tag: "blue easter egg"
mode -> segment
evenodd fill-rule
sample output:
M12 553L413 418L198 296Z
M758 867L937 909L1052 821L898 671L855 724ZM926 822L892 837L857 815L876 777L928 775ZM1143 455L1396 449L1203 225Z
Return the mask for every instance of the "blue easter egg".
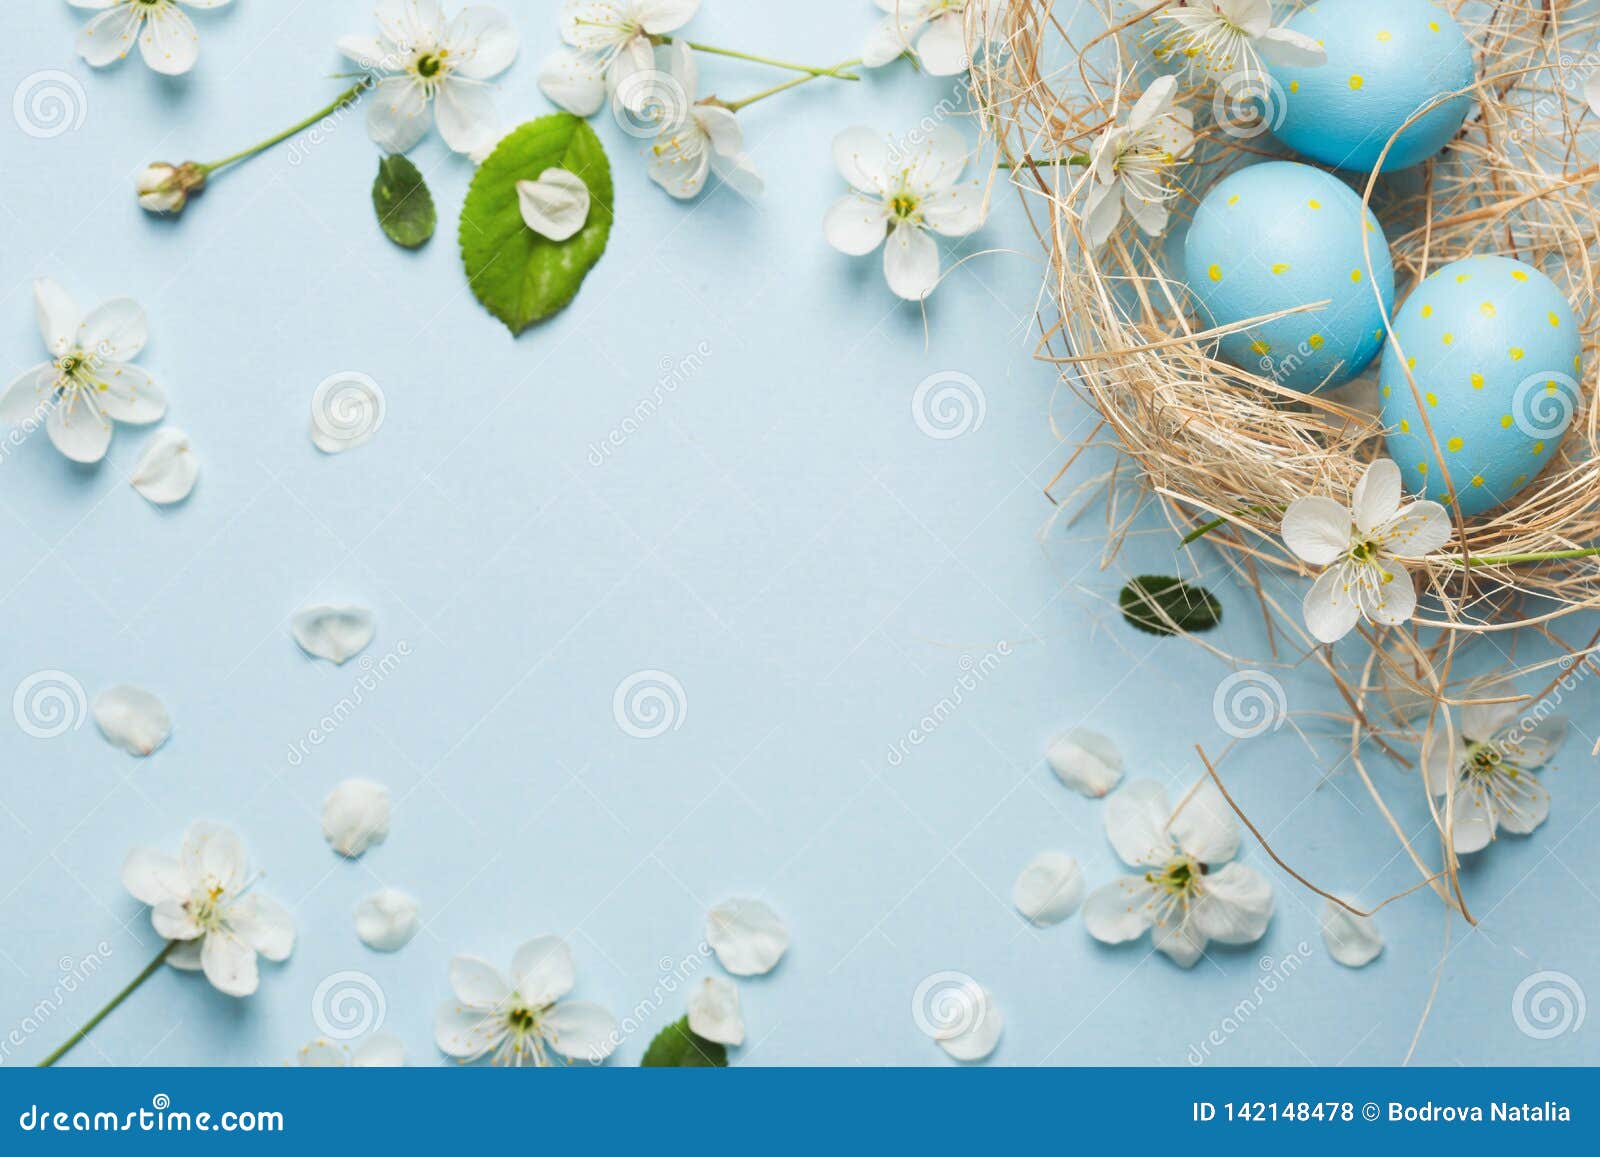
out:
M1290 18L1285 26L1319 41L1328 53L1326 63L1313 67L1268 66L1276 87L1269 99L1280 107L1267 110L1276 136L1295 151L1334 167L1371 172L1390 138L1416 112L1436 97L1469 87L1475 80L1474 54L1463 32L1445 9L1429 0L1321 0ZM1437 154L1459 131L1475 99L1465 93L1445 101L1412 124L1398 137L1383 164L1386 172L1414 166Z
M1449 502L1448 486L1455 489L1462 513L1471 516L1500 505L1528 483L1553 457L1580 401L1582 369L1580 327L1564 294L1546 275L1523 263L1499 256L1475 256L1446 265L1428 277L1409 297L1395 317L1394 328L1404 359L1390 347L1380 373L1380 401L1390 455L1400 467L1406 490ZM1449 473L1448 485L1428 432L1430 425Z
M1334 175L1292 162L1270 162L1247 167L1219 181L1199 203L1183 248L1186 280L1208 328L1229 325L1296 306L1328 301L1321 308L1282 317L1221 338L1219 358L1306 393L1343 383L1366 367L1383 345L1385 317L1394 300L1394 278L1388 245L1378 221L1355 193ZM1380 304L1368 279L1362 228L1367 230Z

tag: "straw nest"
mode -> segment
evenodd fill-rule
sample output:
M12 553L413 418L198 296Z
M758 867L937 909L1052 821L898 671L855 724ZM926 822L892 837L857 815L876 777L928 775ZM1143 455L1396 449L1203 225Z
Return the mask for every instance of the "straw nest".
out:
M1524 683L1521 693L1548 694L1600 638L1561 638L1561 619L1600 605L1600 559L1591 557L1485 564L1481 560L1588 549L1600 536L1600 409L1594 402L1597 312L1595 184L1600 180L1600 119L1587 108L1583 83L1600 69L1595 5L1554 0L1451 0L1445 3L1468 33L1478 57L1474 105L1462 131L1441 155L1419 168L1386 175L1345 174L1382 221L1391 240L1398 303L1432 270L1466 255L1503 254L1543 270L1564 290L1583 328L1585 379L1572 425L1548 466L1507 504L1480 517L1455 520L1454 542L1414 569L1421 599L1415 621L1405 629L1361 629L1368 647L1317 648L1301 624L1298 577L1310 575L1280 539L1281 512L1292 500L1315 493L1347 498L1368 463L1385 452L1372 381L1311 398L1216 358L1219 330L1203 328L1165 244L1126 223L1098 250L1087 241L1088 170L1067 158L1088 152L1101 131L1122 121L1147 84L1171 69L1153 60L1157 13L1180 0L1010 0L1006 15L1007 50L973 72L984 124L998 143L1000 170L1019 189L1047 261L1046 290L1052 300L1040 352L1099 415L1093 440L1113 442L1138 470L1117 470L1117 487L1135 474L1140 495L1158 503L1180 539L1196 535L1263 600L1273 654L1249 661L1292 661L1277 654L1281 641L1312 652L1344 696L1358 771L1363 740L1371 739L1402 764L1415 764L1413 745L1452 735L1451 713L1485 685L1451 674L1460 647L1492 638L1514 673L1545 672L1549 684ZM1283 155L1269 132L1273 94L1259 104L1209 76L1180 77L1178 101L1194 112L1197 143L1170 206L1175 227L1218 178L1264 156ZM1539 662L1516 662L1516 629L1532 627L1552 643ZM1124 510L1107 518L1113 550L1129 522ZM1405 357L1391 329L1382 357Z

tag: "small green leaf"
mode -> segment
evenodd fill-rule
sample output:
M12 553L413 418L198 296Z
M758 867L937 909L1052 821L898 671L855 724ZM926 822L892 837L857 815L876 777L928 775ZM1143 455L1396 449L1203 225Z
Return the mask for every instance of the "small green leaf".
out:
M387 155L381 160L372 191L373 202L381 228L392 241L408 249L418 248L430 239L435 230L437 216L433 199L421 173L413 163L402 154Z
M688 1026L687 1016L663 1028L650 1044L641 1062L641 1067L728 1067L726 1048L719 1043L709 1041L695 1034Z
M527 122L503 139L477 171L464 202L459 230L460 250L469 282L479 301L515 334L567 307L606 248L613 219L613 186L609 163L598 137L586 122L562 112ZM563 242L554 242L528 228L522 218L516 184L522 180L535 180L548 168L562 168L577 175L589 189L592 204L588 221L580 231Z
M1141 631L1158 636L1172 636L1180 632L1201 633L1215 628L1222 618L1222 605L1208 590L1173 577L1139 576L1123 587L1119 595L1119 605L1126 622Z

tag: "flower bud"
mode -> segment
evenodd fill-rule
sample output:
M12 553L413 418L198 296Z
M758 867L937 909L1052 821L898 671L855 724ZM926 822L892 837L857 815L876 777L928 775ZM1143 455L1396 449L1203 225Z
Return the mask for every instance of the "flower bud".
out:
M177 214L185 208L190 194L203 190L206 180L205 171L192 161L176 166L163 162L148 164L135 176L135 187L140 205L150 213Z

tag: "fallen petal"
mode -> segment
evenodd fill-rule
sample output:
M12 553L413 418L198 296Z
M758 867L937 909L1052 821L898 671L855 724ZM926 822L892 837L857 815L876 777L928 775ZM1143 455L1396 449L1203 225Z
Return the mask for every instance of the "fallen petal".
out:
M1012 896L1013 904L1027 919L1040 926L1054 925L1072 915L1082 904L1086 888L1083 875L1076 859L1059 852L1045 852L1036 857L1021 873L1014 884Z
M1124 767L1123 758L1115 743L1102 734L1078 727L1057 738L1047 750L1047 759L1056 776L1064 785L1092 798L1104 797L1122 778Z
M588 188L581 178L570 172L559 168L545 169L536 181L523 180L516 183L522 217L529 228L552 241L560 242L569 239L583 228L589 216L591 201Z
M691 1031L704 1039L731 1046L742 1045L745 1034L737 988L732 981L722 977L712 976L705 978L693 992L688 1002L688 1023Z
M318 605L298 611L291 622L293 634L300 647L311 656L343 664L367 646L375 635L375 615L370 609L351 605Z
M150 502L161 505L180 502L190 494L197 479L199 464L191 450L187 435L180 429L171 426L162 428L154 434L134 469L130 481L134 488Z
M172 730L171 720L162 702L148 691L129 685L119 685L97 695L92 703L92 713L101 732L110 743L136 756L149 756L166 742Z
M730 899L711 909L707 917L706 938L728 972L743 976L765 974L775 967L789 946L789 933L782 921L765 902L754 899Z
M393 952L406 945L419 929L418 902L408 894L393 888L385 888L364 898L358 905L355 912L355 923L358 936L368 947L378 951Z
M1383 951L1383 939L1372 917L1357 915L1331 900L1325 900L1321 916L1322 935L1330 956L1337 962L1349 968L1360 968L1373 961Z
M322 823L324 836L336 852L350 858L358 857L374 844L383 842L389 832L390 806L388 790L384 785L361 779L350 779L342 782L325 798L322 811Z

